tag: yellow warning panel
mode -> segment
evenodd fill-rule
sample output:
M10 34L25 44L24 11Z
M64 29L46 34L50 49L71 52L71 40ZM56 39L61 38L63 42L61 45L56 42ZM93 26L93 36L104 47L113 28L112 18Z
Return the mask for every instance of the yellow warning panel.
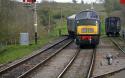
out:
M83 35L88 34L98 34L98 26L94 26L89 25L85 26L77 26L77 34L80 35L85 34Z

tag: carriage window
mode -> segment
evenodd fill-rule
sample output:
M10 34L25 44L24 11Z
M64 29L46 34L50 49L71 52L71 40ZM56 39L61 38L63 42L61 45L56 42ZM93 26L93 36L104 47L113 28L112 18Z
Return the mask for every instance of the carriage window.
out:
M78 20L77 23L77 25L96 25L97 23L97 21L95 20Z

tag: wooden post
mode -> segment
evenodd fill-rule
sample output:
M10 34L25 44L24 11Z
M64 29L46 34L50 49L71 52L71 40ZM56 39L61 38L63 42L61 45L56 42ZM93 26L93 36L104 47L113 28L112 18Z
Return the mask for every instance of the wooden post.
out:
M8 42L6 40L5 45L5 46L9 45L7 44Z
M1 41L0 43L0 48L1 46Z
M11 40L11 46L13 44L13 40Z
M14 41L14 42L16 46L16 38Z
M49 14L49 22L48 31L48 35L50 32L51 21L50 12Z
M62 34L61 29L59 29L59 36L63 35Z

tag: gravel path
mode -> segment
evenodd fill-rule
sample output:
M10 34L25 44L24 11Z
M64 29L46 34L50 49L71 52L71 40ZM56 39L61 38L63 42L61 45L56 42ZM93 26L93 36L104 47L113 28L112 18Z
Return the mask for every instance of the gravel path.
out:
M110 38L104 38L100 40L100 43L97 49L96 58L96 63L95 64L93 76L95 77L101 75L115 71L125 67L125 60L124 62L125 58L125 55L116 47L115 46L109 39ZM110 54L113 56L113 60L111 65L108 65L108 59L107 61L106 57L109 53ZM103 77L106 78L108 77Z
M87 72L89 68L90 63L93 50L91 49L84 49L83 51L82 49L76 59L72 65L68 70L64 76L62 77L65 78L85 78L87 74Z
M116 74L114 74L111 76L104 77L107 78L125 78L125 70L123 71L122 71Z

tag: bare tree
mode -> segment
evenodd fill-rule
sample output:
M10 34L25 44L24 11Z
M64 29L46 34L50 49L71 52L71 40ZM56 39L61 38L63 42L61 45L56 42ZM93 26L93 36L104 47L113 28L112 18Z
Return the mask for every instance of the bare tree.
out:
M81 4L84 4L84 2L85 1L81 0Z

